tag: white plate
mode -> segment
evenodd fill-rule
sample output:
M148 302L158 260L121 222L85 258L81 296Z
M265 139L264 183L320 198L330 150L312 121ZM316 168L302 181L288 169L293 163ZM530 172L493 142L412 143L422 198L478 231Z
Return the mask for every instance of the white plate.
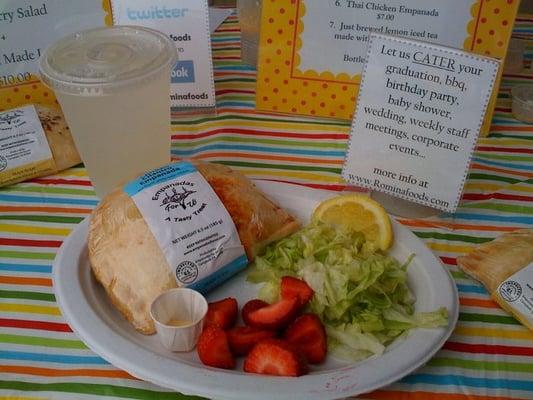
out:
M86 244L88 223L85 219L63 243L54 262L53 279L55 294L66 320L88 347L114 365L141 379L187 394L193 394L219 399L329 399L351 396L371 391L400 379L425 363L440 349L451 333L458 317L458 297L456 287L449 273L423 243L407 229L393 221L395 244L391 253L401 261L412 253L417 254L408 269L408 284L416 294L416 311L430 311L444 305L449 311L449 325L443 328L413 330L404 340L393 343L383 355L354 364L338 361L329 356L325 364L312 368L310 374L297 378L274 377L246 374L242 370L242 360L236 370L225 370L207 367L201 364L195 351L188 353L172 353L162 347L155 336L145 336L136 332L110 303L103 289L95 280L90 270ZM335 193L286 184L270 182L255 182L265 193L305 223L319 201L335 195ZM248 300L257 296L258 286L245 282L245 271L208 294L208 301L230 296L236 297L241 306Z

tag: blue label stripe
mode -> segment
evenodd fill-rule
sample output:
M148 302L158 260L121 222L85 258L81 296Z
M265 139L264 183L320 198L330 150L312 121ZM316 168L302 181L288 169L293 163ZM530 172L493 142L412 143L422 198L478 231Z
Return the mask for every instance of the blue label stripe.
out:
M173 179L196 171L196 168L189 162L178 162L176 163L170 164L148 172L136 179L128 183L124 188L124 190L130 197L145 189Z
M231 277L245 268L248 263L248 260L245 254L244 254L229 263L224 266L220 268L215 272L199 281L193 283L186 287L196 290L201 293L204 294L208 292L212 289L218 286Z

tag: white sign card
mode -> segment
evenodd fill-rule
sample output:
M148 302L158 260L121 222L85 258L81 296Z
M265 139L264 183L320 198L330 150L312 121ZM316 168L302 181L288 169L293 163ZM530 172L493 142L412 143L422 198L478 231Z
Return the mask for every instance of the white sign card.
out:
M102 6L102 0L80 1L73 5L71 0L44 0L40 1L30 0L5 0L0 3L0 86L13 85L34 80L33 76L38 72L38 60L44 49L57 39L77 31L103 26L106 13Z
M308 0L302 20L304 26L320 27L324 29L304 29L301 35L302 43L299 53L301 60L300 70L330 71L334 74L347 73L351 75L361 73L365 61L364 56L368 43L370 32L399 36L441 44L452 47L462 48L463 44L468 33L465 27L472 17L470 10L475 2L462 0L434 0L412 1L398 0L376 1L342 0L334 1ZM317 44L320 45L321 57L317 57Z
M355 185L372 189L431 207L451 212L456 210L461 195L471 159L499 66L499 61L450 48L386 35L371 34L366 63L363 70L361 86L342 175L345 180Z
M137 25L156 29L166 34L175 42L178 52L178 61L171 73L171 89L170 98L172 107L215 107L215 92L211 51L208 5L206 0L112 0L112 11L114 24L129 25Z

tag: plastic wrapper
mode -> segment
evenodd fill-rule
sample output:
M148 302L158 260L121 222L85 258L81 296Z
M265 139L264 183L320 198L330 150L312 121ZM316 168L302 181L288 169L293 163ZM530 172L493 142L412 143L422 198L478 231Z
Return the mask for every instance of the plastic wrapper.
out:
M150 303L165 290L177 287L186 287L205 293L240 271L269 243L294 232L299 226L295 218L270 200L246 177L224 165L195 162L180 162L170 164L144 174L107 195L95 210L91 218L88 241L89 257L95 277L102 284L113 303L137 330L145 334L155 333L154 324L149 314Z
M493 298L501 307L509 312L523 324L533 331L533 229L523 229L502 235L490 242L484 243L478 246L469 254L457 258L457 264L464 272L481 282Z
M60 109L41 105L28 105L8 110L0 113L0 186L4 186L43 176L50 175L81 163L81 160L64 117Z

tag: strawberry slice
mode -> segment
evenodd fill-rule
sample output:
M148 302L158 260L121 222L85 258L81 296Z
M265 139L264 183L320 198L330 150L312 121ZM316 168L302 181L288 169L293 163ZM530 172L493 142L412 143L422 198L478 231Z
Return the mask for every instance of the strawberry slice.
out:
M228 340L231 351L236 355L245 355L259 342L265 339L273 338L277 333L274 331L260 329L248 326L239 326L227 331Z
M276 303L263 307L249 313L247 318L249 325L257 328L274 330L283 328L289 324L294 318L299 309L299 300L296 296L291 298L283 298Z
M253 373L280 376L289 376L296 377L307 373L308 369L307 364L303 356L290 345L282 340L276 339L267 339L256 344L250 352L244 362L244 371Z
M204 322L204 327L211 326L217 326L225 330L231 327L235 324L237 318L238 312L238 305L236 299L230 297L218 301L209 303L208 306L208 310Z
M231 369L235 367L235 360L230 350L226 332L217 326L207 326L202 332L197 343L197 352L202 363L209 366L227 369Z
M300 279L289 276L284 276L281 280L281 298L298 297L300 302L300 307L303 308L311 299L314 293L313 289L304 281Z
M249 314L254 311L258 309L269 305L268 303L262 300L258 299L252 299L246 303L242 309L242 318L244 322L246 325L250 325L249 320Z
M318 364L324 361L327 353L327 338L324 326L319 318L315 314L309 313L305 313L300 316L288 327L284 333L284 338L304 355L309 363L314 364Z

